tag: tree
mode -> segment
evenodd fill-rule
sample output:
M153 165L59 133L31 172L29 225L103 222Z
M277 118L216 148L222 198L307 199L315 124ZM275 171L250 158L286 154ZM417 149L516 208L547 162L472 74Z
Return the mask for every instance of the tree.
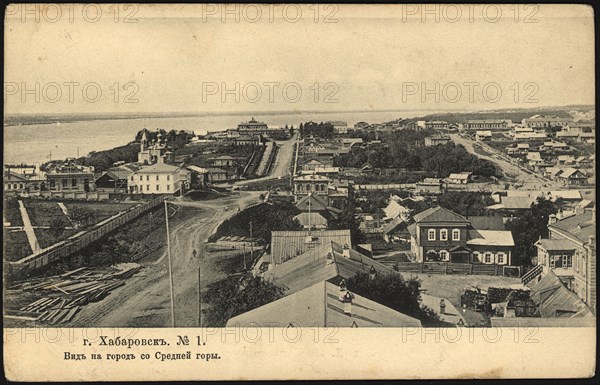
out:
M359 227L359 223L356 217L356 202L352 199L344 200L340 208L341 212L336 219L330 220L328 228L342 230L349 229L350 231L352 244L356 245L356 244L365 242L365 237Z
M230 318L267 304L283 297L287 289L285 286L279 285L271 281L264 280L259 277L252 277L250 274L241 276L230 276L222 280L211 284L202 296L202 300L207 302L209 306L204 315L205 326L218 327L224 326Z
M516 265L528 266L532 264L532 257L536 255L537 251L535 243L539 238L548 238L548 222L550 214L556 214L558 210L557 206L552 202L540 196L527 212L520 216L513 218L506 223L507 229L511 231L515 242L514 256L513 260Z
M85 207L74 207L68 210L68 216L71 222L77 227L85 227L89 225L93 221L96 216L96 211Z
M473 216L486 215L487 211L486 207L495 203L490 193L484 192L463 192L451 191L441 195L438 199L438 203L439 205L459 214L465 216Z
M347 288L352 292L377 302L392 309L420 320L424 326L439 326L439 319L432 312L428 312L421 304L420 291L421 281L414 277L408 280L404 280L400 274L392 273L383 273L377 272L372 279L368 273L359 272L347 280Z
M68 223L64 218L60 217L56 217L52 218L49 224L49 232L53 237L57 238L61 236L64 232L68 224Z

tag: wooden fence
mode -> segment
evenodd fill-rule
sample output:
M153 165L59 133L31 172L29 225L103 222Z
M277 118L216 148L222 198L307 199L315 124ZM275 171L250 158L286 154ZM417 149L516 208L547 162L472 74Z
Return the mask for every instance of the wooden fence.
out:
M36 253L14 262L8 262L8 275L21 275L40 268L74 254L118 228L136 218L145 212L156 207L163 202L163 198L159 197L138 206L132 207L113 216L93 226L88 230L82 231L70 237Z
M508 272L507 268L516 269L520 277L522 269L516 266L509 266L489 264L468 264L445 262L427 262L423 263L415 262L398 262L397 264L393 262L386 262L385 264L391 267L397 267L399 272L427 273L436 274L488 275L507 276Z

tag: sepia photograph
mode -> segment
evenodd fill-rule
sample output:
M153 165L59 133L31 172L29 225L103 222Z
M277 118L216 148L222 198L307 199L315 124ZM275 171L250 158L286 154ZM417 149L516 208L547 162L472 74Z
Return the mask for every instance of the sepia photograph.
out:
M595 375L596 291L595 88L594 9L588 5L508 4L16 4L4 7L3 162L3 304L5 371L12 381L263 379L520 378L529 377L589 377ZM323 356L308 372L297 369L286 372L285 363ZM332 364L351 359L349 345L362 352L363 363ZM48 370L42 374L25 364L45 357ZM556 364L562 342L577 352ZM466 361L480 354L488 361L467 369ZM406 368L406 354L415 356L420 368ZM271 370L261 371L265 361L278 361ZM440 359L463 361L449 369ZM523 368L522 357L533 356L531 367ZM397 348L398 358L380 356Z

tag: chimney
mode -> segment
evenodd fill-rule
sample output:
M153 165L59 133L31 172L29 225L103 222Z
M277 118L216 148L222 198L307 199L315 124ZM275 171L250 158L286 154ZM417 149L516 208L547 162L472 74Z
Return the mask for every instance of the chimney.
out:
M329 265L333 264L334 261L333 256L331 252L329 252L326 257L326 264Z
M369 272L369 278L370 280L374 280L376 276L376 269L372 266L371 265Z
M550 214L549 216L548 225L549 225L553 224L557 222L557 215L555 214Z
M349 244L344 244L342 253L344 257L349 258L350 258L350 249L348 245Z

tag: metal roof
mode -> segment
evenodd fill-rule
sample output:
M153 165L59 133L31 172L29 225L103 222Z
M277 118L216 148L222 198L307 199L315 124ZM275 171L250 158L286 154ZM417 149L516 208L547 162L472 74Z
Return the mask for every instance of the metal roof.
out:
M327 244L333 241L342 245L346 244L351 247L351 241L350 230L316 230L311 231L272 231L271 244L271 259L273 263L280 264L285 261L300 255L311 249L316 248L324 244ZM312 238L308 239L309 234Z
M340 291L338 286L328 282L323 281L280 299L232 318L227 322L227 326L248 326L252 325L258 327L270 326L287 327L376 327L421 327L419 320L396 311L383 305L354 293L350 315L344 312L345 304L339 300Z

